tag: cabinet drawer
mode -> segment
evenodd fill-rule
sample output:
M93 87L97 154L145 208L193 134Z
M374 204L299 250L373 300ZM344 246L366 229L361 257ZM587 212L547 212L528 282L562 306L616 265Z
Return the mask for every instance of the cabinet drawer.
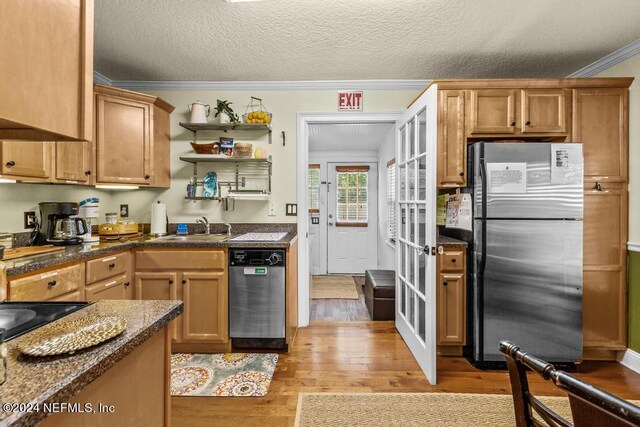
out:
M441 256L441 271L462 271L465 266L464 254L464 250L455 250L447 249Z
M86 262L86 283L90 284L107 279L114 276L125 273L129 270L130 262L130 252L125 252Z
M49 301L56 301L61 302L59 301L72 302L83 301L84 299L81 295L81 291L76 291L69 293L50 299Z
M91 285L86 287L85 292L87 301L95 301L108 299L111 300L120 300L127 299L127 289L130 285L126 274L122 274L109 280Z
M226 259L224 250L185 250L169 251L147 250L136 252L135 256L136 270L222 270L226 269Z
M82 264L72 266L10 281L9 286L9 296L11 301L41 301L48 300L79 289L83 281L82 272Z

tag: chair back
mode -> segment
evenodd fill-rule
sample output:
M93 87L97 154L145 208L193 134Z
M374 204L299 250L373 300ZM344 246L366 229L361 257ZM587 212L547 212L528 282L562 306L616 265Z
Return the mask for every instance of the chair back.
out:
M514 402L516 422L516 427L536 427L540 426L563 427L598 427L602 426L613 427L623 427L640 426L640 408L597 387L591 385L563 371L557 370L553 365L524 352L515 344L508 341L502 341L499 346L506 359ZM561 417L532 395L529 389L526 373L528 368L547 380L551 380L555 385L567 393L570 405L574 424ZM545 422L543 423L534 418L534 412Z

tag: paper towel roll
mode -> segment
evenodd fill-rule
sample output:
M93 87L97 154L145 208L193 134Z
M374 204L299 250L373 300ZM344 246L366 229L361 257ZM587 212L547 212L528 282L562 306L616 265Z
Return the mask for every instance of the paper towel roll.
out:
M166 234L167 230L167 222L166 205L163 203L159 202L152 205L151 216L151 234L159 235L162 234Z

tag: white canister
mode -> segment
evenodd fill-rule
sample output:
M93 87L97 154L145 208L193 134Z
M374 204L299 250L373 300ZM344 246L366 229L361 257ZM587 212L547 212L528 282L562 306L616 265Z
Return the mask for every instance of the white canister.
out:
M210 105L199 103L201 102L197 101L188 106L189 111L191 112L190 123L207 123L207 118L210 113Z

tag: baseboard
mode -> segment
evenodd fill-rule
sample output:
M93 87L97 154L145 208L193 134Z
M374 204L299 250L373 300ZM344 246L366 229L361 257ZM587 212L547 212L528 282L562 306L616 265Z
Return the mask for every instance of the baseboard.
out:
M622 359L621 357L620 363L630 369L640 374L640 353L637 352L631 349L627 349L623 354Z

